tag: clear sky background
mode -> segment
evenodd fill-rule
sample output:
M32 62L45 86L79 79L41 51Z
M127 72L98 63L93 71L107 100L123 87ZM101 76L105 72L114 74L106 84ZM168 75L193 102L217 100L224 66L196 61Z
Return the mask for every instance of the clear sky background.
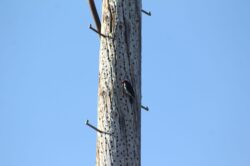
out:
M152 11L152 17L143 15L142 39L142 91L143 95L142 102L150 107L150 112L142 111L142 166L250 166L250 0L176 0L149 1L143 0L143 9ZM96 132L84 125L84 120L89 119L95 126L97 117L97 95L99 40L97 35L88 29L89 23L93 23L88 5L87 0L0 0L0 166L95 166L95 152ZM100 13L101 5L101 0L96 0Z

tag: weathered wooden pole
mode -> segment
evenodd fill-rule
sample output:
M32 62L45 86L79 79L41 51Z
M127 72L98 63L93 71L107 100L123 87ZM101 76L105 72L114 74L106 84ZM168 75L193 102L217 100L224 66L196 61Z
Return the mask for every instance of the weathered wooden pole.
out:
M99 66L98 108L98 129L103 132L97 132L96 159L96 166L141 166L141 0L103 0L102 9L102 13L100 39L101 43L100 47ZM135 94L133 98L125 93L124 92L122 81L126 80L130 82L133 88Z

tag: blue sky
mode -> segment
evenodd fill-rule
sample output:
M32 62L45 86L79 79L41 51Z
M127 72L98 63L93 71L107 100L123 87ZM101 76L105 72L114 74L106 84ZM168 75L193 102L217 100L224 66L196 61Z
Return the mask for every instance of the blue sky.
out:
M143 9L152 11L152 17L143 15L142 88L143 95L142 102L150 107L150 112L142 112L142 166L149 166L155 165L178 166L250 166L250 40L250 1L244 0L169 0L167 1L143 1ZM89 23L93 23L88 6L87 0L66 1L62 0L0 0L0 112L0 166L70 166L87 166L95 164L95 149L96 133L84 125L84 120L89 119L91 123L96 124L97 114L97 94L99 39L97 35L88 29ZM100 12L102 1L96 0Z

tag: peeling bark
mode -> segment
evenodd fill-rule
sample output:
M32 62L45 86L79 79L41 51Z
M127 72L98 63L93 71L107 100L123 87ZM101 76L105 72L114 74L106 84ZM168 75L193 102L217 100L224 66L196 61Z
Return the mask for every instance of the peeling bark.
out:
M96 166L141 166L141 112L140 108L141 102L141 11L141 0L103 0L101 33L110 37L101 37L101 41L99 63L99 75L98 98L98 127L100 130L111 134L97 133L96 160ZM122 93L122 80L129 80L133 86L135 93L135 98L133 103L129 103L129 97Z

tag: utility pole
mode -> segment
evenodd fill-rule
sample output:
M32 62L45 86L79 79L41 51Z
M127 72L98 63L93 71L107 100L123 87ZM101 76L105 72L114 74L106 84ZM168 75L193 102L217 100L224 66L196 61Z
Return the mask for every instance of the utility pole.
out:
M87 121L86 124L97 131L96 156L96 166L141 166L141 107L145 109L145 107L141 106L141 12L148 14L147 12L141 9L141 0L102 0L102 18L100 22L93 0L89 0L90 5L97 29L93 28L90 24L90 29L98 33L100 40L99 70L98 101L98 125L96 128ZM152 15L149 11L148 15Z

